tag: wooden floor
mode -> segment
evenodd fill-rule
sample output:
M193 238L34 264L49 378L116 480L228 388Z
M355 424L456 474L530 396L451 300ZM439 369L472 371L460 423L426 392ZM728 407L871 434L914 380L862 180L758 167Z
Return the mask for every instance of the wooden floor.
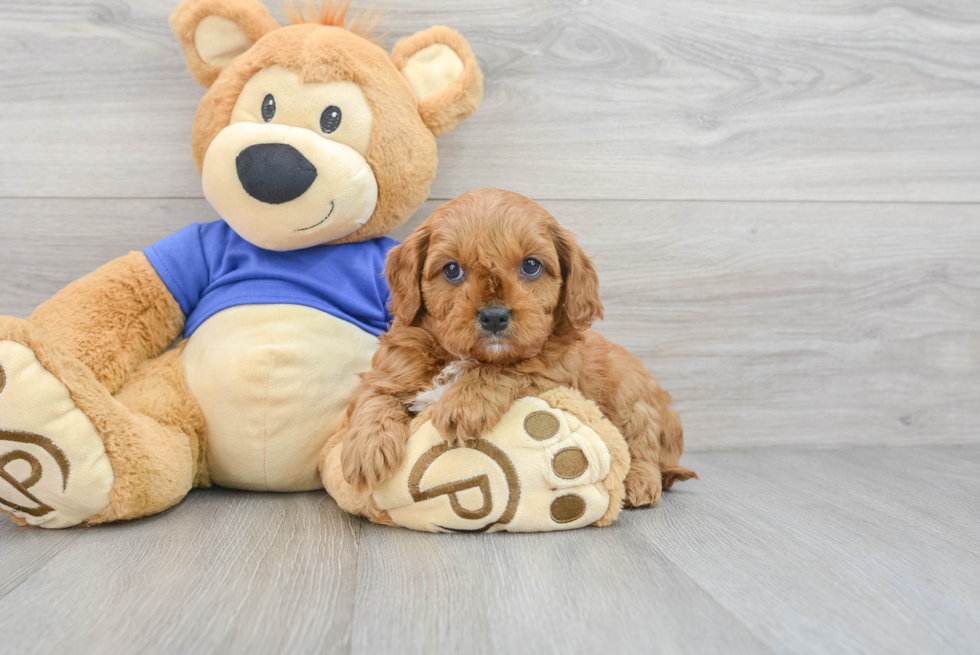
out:
M197 490L179 507L146 521L55 533L0 524L0 651L7 653L389 653L975 653L980 639L980 557L976 520L980 509L980 445L963 446L857 447L817 450L784 447L697 454L688 459L704 480L677 487L657 509L632 510L610 528L532 535L428 535L372 525L345 515L322 493L282 495L215 490Z
M160 517L90 530L31 531L0 520L0 655L35 653L726 653L977 653L980 641L980 8L976 0L761 0L721 3L710 0L353 0L382 11L382 46L439 22L466 35L486 76L486 98L475 116L439 140L440 168L428 203L393 236L402 237L441 202L475 187L494 186L529 194L577 234L599 269L607 319L597 328L638 355L672 394L685 424L688 453L683 460L703 479L679 485L656 509L627 512L612 528L544 535L426 535L371 526L342 514L324 493L281 495L203 490ZM190 130L202 90L191 80L166 21L178 0L3 0L0 4L0 314L22 317L74 278L193 222L215 220L190 156Z

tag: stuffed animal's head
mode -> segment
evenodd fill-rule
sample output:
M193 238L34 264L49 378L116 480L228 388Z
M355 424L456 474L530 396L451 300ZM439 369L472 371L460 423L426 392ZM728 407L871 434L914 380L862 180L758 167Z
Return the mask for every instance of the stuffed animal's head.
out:
M185 0L170 19L172 27L185 52L191 75L208 90L197 111L192 138L193 157L202 175L205 196L223 218L241 237L262 248L284 252L326 243L360 241L382 235L404 222L425 200L437 166L435 137L452 129L474 111L482 98L482 77L471 49L459 34L445 27L433 27L398 42L390 55L366 38L372 25L363 18L345 26L346 3L291 8L292 25L282 28L256 0Z

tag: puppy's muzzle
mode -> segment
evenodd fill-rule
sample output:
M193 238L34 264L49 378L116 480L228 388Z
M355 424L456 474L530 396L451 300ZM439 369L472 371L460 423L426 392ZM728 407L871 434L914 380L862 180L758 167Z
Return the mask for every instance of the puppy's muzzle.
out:
M505 307L483 307L478 314L478 320L482 329L492 335L498 334L506 329L510 322L511 318L511 311Z
M263 143L249 146L240 152L236 159L237 173L243 188L250 196L261 202L269 204L281 204L297 198L307 191L316 179L317 175L316 167L295 147L282 143Z

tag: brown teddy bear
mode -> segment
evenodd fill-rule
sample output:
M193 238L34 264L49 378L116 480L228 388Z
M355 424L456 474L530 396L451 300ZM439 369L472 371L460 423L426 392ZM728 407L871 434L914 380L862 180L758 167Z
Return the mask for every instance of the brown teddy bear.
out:
M66 287L24 320L0 317L0 508L18 522L49 527L87 525L151 515L178 503L193 486L221 485L245 489L287 491L323 488L318 466L321 449L341 423L346 402L377 347L377 336L388 325L388 292L382 276L386 252L395 243L381 236L403 222L425 201L437 164L435 139L474 112L482 97L482 78L472 51L459 33L438 26L399 41L390 56L367 38L367 20L345 24L346 4L292 11L293 25L281 28L256 0L186 0L170 20L194 78L208 88L194 121L192 147L207 198L223 220L190 226L140 252L129 253Z

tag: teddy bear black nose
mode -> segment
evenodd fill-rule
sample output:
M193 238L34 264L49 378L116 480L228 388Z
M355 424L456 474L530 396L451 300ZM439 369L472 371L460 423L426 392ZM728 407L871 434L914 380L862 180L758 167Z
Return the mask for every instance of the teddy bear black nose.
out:
M236 159L238 176L245 191L255 199L268 204L281 204L299 197L312 185L317 176L317 169L299 150L287 144L275 143L251 145L240 152Z
M511 314L510 310L504 307L483 307L478 314L478 319L482 328L492 334L496 334L504 330L507 326L511 318Z

